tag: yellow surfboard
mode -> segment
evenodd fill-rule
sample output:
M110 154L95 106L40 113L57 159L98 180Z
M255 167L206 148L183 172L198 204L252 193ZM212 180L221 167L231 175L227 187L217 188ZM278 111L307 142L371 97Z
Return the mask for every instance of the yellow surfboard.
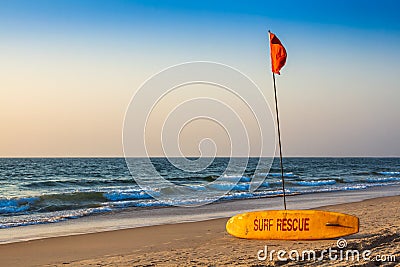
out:
M250 239L301 240L306 240L327 239L345 236L359 232L359 219L354 216L341 213L316 210L273 210L269 211L258 211L245 213L236 215L230 218L225 226L228 233L236 237Z

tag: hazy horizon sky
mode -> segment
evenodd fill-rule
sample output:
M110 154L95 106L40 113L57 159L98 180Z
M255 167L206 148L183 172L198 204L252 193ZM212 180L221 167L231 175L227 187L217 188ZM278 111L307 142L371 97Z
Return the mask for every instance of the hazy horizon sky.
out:
M190 61L209 61L218 62L234 67L249 76L262 90L269 104L274 108L267 29L273 31L287 48L288 61L277 80L284 156L400 156L400 20L397 13L400 7L399 1L278 1L157 1L153 0L129 1L44 1L0 1L0 157L18 157L123 156L122 141L122 128L124 115L131 98L142 83L151 76L169 66ZM205 123L185 132L183 146L188 155L197 154L193 142L199 139ZM221 128L215 127L215 134L220 134ZM228 151L224 140L222 151Z

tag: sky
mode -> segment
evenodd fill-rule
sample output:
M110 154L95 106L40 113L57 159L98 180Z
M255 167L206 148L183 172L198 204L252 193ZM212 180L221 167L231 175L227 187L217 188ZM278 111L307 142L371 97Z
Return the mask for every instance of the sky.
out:
M191 61L213 61L231 66L247 75L259 86L272 110L274 106L267 31L271 30L280 38L288 53L288 60L277 80L283 148L284 156L400 156L400 72L400 20L398 16L400 5L398 1L196 1L100 1L64 1L17 1L0 1L0 157L60 157L123 156L122 131L125 113L132 97L141 85L151 76L170 66ZM229 144L221 127L198 121L182 132L181 145L185 155L198 155L198 142L203 138L213 137L220 141L219 155L229 154ZM159 156L163 154L157 141L150 155ZM157 140L159 132L149 132ZM191 98L190 90L184 94Z

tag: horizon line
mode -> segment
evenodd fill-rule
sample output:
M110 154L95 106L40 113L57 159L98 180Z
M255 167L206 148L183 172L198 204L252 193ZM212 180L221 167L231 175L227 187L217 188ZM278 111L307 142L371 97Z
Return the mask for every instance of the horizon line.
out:
M83 158L126 158L128 157L122 156L0 156L0 159L36 159L34 158L41 159L59 159L66 158L64 159ZM360 155L340 156L315 156L317 155L309 156L295 156L291 155L289 156L283 156L283 158L400 158L400 155L376 156L364 156ZM162 156L132 156L127 158L196 158L201 158L197 156L187 156L189 157L175 156L170 157ZM212 157L202 157L205 158L271 158L271 157L247 156L220 156ZM274 158L279 158L279 154L273 157Z

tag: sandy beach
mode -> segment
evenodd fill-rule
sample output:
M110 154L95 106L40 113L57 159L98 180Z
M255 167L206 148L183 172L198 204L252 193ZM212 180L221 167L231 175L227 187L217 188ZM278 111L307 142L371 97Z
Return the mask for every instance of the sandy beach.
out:
M259 260L257 255L258 251L264 249L266 245L269 252L273 250L298 250L301 254L302 250L314 250L318 253L324 249L337 248L337 240L307 241L272 241L246 240L235 238L226 233L225 228L226 218L195 222L171 224L76 235L55 237L0 245L0 261L2 266L278 266L284 264L288 266L302 265L319 266L342 266L353 265L374 266L378 264L385 266L394 266L400 264L400 196L375 198L357 202L322 207L317 209L347 213L358 216L360 220L360 233L346 237L347 245L344 249L356 249L360 251L360 255L365 250L371 250L370 260L365 260L361 257L360 261L330 260L326 257L321 261L304 260L300 261L280 261L275 254L272 259ZM387 258L385 262L374 262L377 256L381 258Z

